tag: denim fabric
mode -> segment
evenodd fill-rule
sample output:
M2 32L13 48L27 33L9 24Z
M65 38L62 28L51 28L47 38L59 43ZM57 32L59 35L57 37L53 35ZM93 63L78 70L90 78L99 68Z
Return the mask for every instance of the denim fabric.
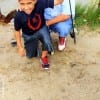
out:
M47 50L48 52L52 52L53 51L53 47L51 43L50 33L49 32L47 27L45 26L43 27L38 31L32 35L30 36L27 35L23 33L22 35L24 39L24 43L26 51L26 56L29 58L36 57L38 54L38 45L39 39L42 43L42 50Z
M66 37L70 32L72 28L72 20L70 18L69 20L65 20L67 21L57 23L50 26L49 29L55 32L57 32L60 37Z

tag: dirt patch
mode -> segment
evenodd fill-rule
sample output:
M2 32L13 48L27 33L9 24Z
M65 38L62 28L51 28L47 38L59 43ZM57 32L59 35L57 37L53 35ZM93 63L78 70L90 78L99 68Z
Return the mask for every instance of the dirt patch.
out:
M77 41L76 45L74 45L73 40L69 36L67 40L67 46L64 52L59 52L57 49L57 39L58 39L57 35L53 34L52 35L52 39L55 50L55 54L51 56L49 54L50 64L50 70L46 71L44 71L40 69L40 65L39 58L28 59L25 57L22 58L18 55L16 47L11 47L10 42L13 36L13 27L10 23L9 25L0 25L0 100L52 100L99 100L100 98L100 30L98 29L94 31L82 30L81 29L78 35L77 33Z

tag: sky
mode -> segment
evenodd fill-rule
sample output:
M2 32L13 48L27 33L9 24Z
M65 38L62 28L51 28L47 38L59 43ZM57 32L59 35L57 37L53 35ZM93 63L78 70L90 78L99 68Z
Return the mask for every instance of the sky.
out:
M1 12L5 15L11 11L12 10L17 9L18 4L17 6L17 0L0 0L0 6Z

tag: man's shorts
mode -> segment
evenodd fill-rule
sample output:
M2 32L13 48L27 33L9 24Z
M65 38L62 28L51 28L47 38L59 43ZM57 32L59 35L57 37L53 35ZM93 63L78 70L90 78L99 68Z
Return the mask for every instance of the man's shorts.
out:
M70 32L72 28L72 20L70 19L68 20L54 24L49 27L49 29L59 34L60 37L66 37Z

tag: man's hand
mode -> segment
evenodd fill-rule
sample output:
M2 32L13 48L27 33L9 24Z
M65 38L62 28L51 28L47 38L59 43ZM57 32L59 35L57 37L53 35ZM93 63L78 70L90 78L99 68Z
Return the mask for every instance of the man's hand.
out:
M69 15L59 14L59 15L49 20L46 20L46 25L49 26L53 24L57 23L68 20L70 17Z
M18 52L21 57L25 56L26 54L26 53L23 47L19 47L21 48L18 48Z

